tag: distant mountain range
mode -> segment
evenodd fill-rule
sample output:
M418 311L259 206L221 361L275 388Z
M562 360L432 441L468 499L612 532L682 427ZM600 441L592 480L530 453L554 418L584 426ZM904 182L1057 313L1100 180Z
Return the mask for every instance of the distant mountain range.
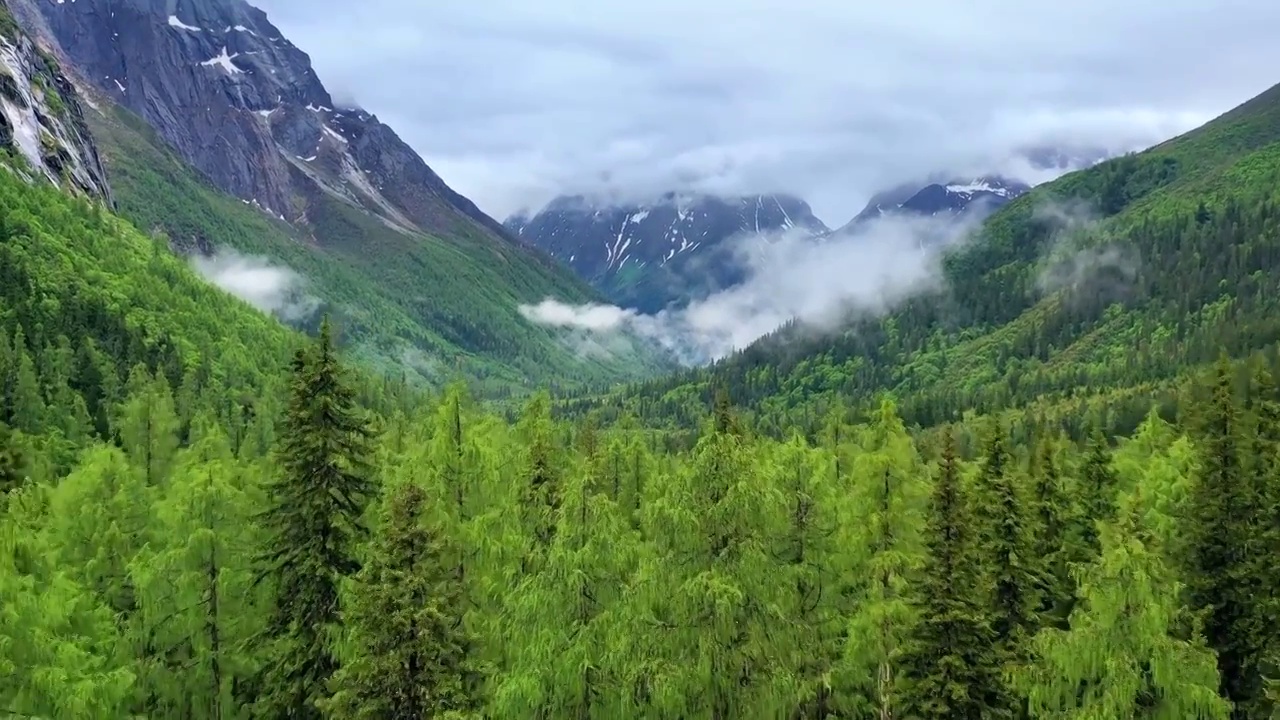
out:
M828 228L802 199L784 194L719 197L710 195L668 193L652 201L620 204L580 196L561 196L533 215L519 214L506 219L505 226L521 240L552 255L621 306L649 313L684 303L741 282L747 272L739 257L737 239L763 234L797 233L802 237L829 238L852 233L873 220L887 216L948 217L968 219L987 214L1031 189L1030 183L997 174L949 179L945 174L904 184L876 194L852 220L836 229ZM1038 148L1023 154L1028 167L1038 170L1064 170L1087 166L1107 156L1104 152L1091 150L1079 152Z
M649 313L742 281L744 271L732 251L732 239L745 235L793 231L816 237L829 231L803 200L787 195L759 195L727 198L707 195L668 193L650 202L621 205L596 204L582 196L559 197L533 216L512 216L504 224L521 239L559 259L617 303Z

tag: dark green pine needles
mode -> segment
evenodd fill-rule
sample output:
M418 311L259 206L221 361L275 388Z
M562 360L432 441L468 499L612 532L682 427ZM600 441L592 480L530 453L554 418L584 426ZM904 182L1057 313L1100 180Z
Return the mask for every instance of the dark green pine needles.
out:
M314 349L298 352L292 365L293 385L279 444L279 475L269 486L270 505L261 518L271 537L263 571L275 584L277 602L267 631L274 645L266 666L268 694L258 702L270 708L269 717L317 717L314 702L326 695L325 684L337 668L329 636L339 619L339 581L360 570L355 554L356 542L367 534L360 520L373 489L367 459L371 432L358 408L335 354L331 328L326 318Z

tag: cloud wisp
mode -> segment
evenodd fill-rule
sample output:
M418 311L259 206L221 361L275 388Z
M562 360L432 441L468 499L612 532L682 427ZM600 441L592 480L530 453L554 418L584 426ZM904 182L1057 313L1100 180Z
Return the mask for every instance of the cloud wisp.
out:
M229 249L221 249L212 256L196 255L191 261L194 268L210 282L264 312L272 314L287 322L302 322L312 317L321 305L320 300L307 292L304 278L289 268L273 264L267 259L242 255Z
M801 233L745 236L734 241L748 274L745 282L685 306L648 314L604 304L570 305L549 297L538 304L520 306L520 311L529 321L566 330L575 343L591 340L599 345L618 333L628 334L660 344L686 365L704 364L739 350L793 319L820 332L836 327L853 314L883 314L910 295L941 286L941 250L963 240L974 226L953 219L886 216L859 227L856 231L815 240Z

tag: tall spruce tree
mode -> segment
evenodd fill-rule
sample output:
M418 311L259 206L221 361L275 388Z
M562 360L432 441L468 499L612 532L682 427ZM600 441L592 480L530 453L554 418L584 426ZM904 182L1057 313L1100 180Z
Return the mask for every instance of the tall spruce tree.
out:
M1067 561L1066 534L1071 517L1071 504L1060 469L1056 438L1044 437L1038 441L1032 463L1032 488L1031 511L1033 559L1039 561L1038 591L1043 622L1065 626L1073 596L1073 586Z
M980 500L984 502L987 520L982 526L980 553L992 591L991 603L993 625L999 648L1007 661L1016 662L1021 659L1024 641L1038 629L1039 589L1041 582L1038 565L1028 532L1029 523L1024 503L1019 491L1012 459L1007 448L1004 428L996 426L992 430L977 480Z
M369 558L355 578L350 595L350 608L342 613L351 637L355 655L333 677L334 696L320 703L328 717L355 720L417 720L476 711L482 676L472 659L473 640L463 626L464 590L456 574L456 548L429 522L427 493L417 484L401 483L389 495L380 528L373 542Z
M1255 575L1259 591L1266 598L1257 605L1257 627L1263 652L1261 672L1272 684L1280 675L1280 566L1273 561L1280 553L1280 405L1274 380L1265 361L1258 361L1255 366L1252 382L1252 413L1253 417L1252 478L1257 528L1251 559L1256 565ZM1264 692L1255 698L1255 717L1270 717L1280 709L1273 692Z
M948 429L925 529L926 556L913 601L918 618L903 655L905 718L962 720L1010 717L1008 696L986 602L979 589L980 577L973 559L972 525L962 493L953 437Z
M1088 442L1085 459L1080 471L1080 503L1077 532L1076 561L1090 561L1100 553L1099 525L1111 520L1114 515L1117 479L1111 461L1111 454L1105 437L1099 425L1095 424Z
M1190 569L1188 584L1192 606L1205 614L1204 629L1209 645L1217 652L1222 694L1237 705L1236 717L1251 717L1249 709L1262 695L1261 664L1265 650L1266 630L1262 623L1268 603L1258 574L1262 567L1249 550L1260 529L1257 519L1258 500L1247 472L1241 438L1243 428L1235 394L1233 368L1223 356L1218 365L1209 401L1203 415L1200 472L1190 496Z
M280 474L268 487L270 505L260 518L271 537L261 561L263 575L273 580L277 601L266 632L272 640L257 709L266 717L315 718L318 712L313 703L326 695L325 683L337 668L329 639L339 615L339 581L359 570L354 546L367 532L362 523L364 508L374 491L367 460L371 430L359 411L336 354L329 322L325 317L314 349L295 355L290 401L280 434L279 457Z

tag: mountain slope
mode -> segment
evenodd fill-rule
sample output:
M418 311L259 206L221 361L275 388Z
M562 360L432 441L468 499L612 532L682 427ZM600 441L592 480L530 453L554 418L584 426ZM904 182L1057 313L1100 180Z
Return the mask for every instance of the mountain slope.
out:
M554 296L581 303L599 298L591 288L543 254L519 245L501 226L447 187L391 130L363 111L336 109L305 55L282 38L262 12L238 0L40 3L18 0L21 18L61 48L97 109L89 118L107 160L107 170L123 212L143 228L167 233L178 247L210 252L234 249L286 264L310 280L309 290L343 318L348 336L366 356L396 371L407 368L434 382L461 372L493 390L539 382L631 379L664 366L655 353L643 346L613 357L585 357L550 330L532 325L519 314L517 306Z
M814 236L828 230L803 200L785 195L760 195L728 198L670 193L652 202L620 205L594 202L579 196L558 198L531 218L519 216L508 219L506 225L522 239L567 264L617 304L647 312L653 312L740 282L744 272L735 253L733 240L743 235L797 230Z
M927 426L956 418L967 409L975 412L1148 388L1130 397L1129 413L1141 418L1152 387L1163 387L1224 351L1238 357L1280 340L1280 188L1280 89L1278 85L1196 130L1137 154L1114 159L1036 188L992 215L975 238L946 257L944 289L917 297L882 318L851 319L846 331L833 335L788 326L712 368L647 385L637 397L662 400L640 405L653 414L707 394L711 383L724 383L739 402L765 412L782 405L811 418L815 408L839 398L865 401L881 390L896 393L909 419Z
M31 434L55 429L66 448L55 443L40 448L49 463L70 461L74 444L106 426L131 372L139 365L165 377L171 388L184 384L193 394L214 373L228 381L228 387L255 397L280 374L298 337L269 317L203 280L182 260L109 211L111 200L79 98L53 61L35 48L0 2L0 125L10 130L0 145L0 423ZM45 399L52 405L77 409L67 417L44 412ZM37 147L24 147L23 132L35 137Z

